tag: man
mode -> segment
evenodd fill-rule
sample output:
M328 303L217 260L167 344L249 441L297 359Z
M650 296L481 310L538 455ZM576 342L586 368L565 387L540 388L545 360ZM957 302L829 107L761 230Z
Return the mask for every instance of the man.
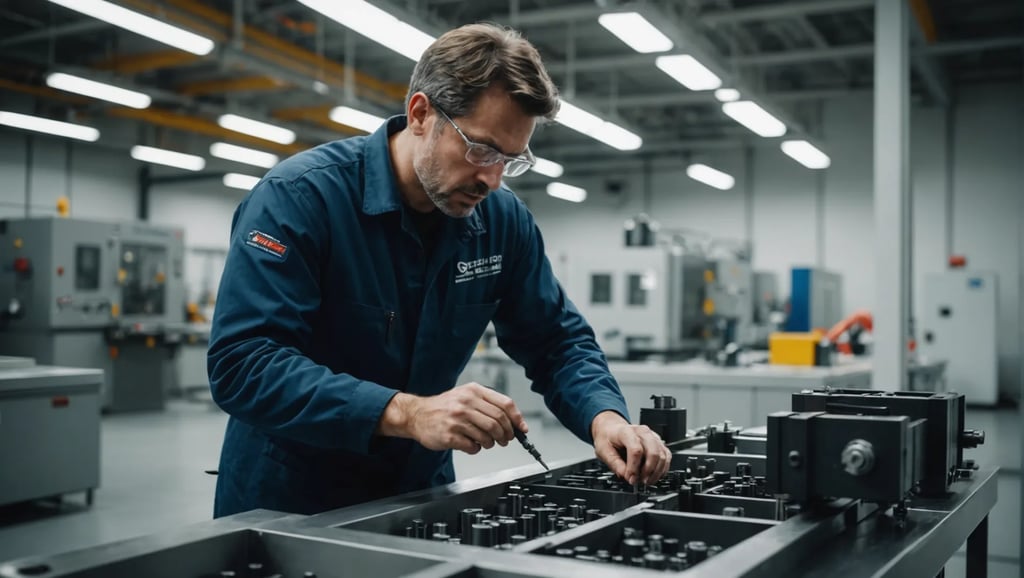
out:
M660 439L646 427L629 425L626 405L590 329L556 282L531 214L501 180L525 172L534 160L527 146L538 118L552 119L558 108L558 93L533 47L515 33L487 25L468 25L443 35L425 52L412 75L404 116L391 118L372 135L332 142L294 156L270 171L237 209L214 321L208 363L213 398L231 416L225 434L216 493L215 516L262 508L309 514L454 481L451 449L473 454L513 440L513 428L529 429L512 399L476 383L453 387L489 321L494 321L500 346L522 366L555 415L618 474L633 483L658 480L669 467L670 454Z

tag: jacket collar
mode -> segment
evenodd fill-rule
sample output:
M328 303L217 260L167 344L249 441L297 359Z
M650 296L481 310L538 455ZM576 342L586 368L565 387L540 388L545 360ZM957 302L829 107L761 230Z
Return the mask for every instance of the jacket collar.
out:
M407 120L406 115L398 115L390 118L373 133L366 138L364 146L365 173L362 211L368 215L379 215L389 212L401 211L403 204L391 159L388 145L390 136L406 128ZM457 220L460 226L455 229L477 236L486 232L480 213L480 207L488 201L485 199L469 217Z

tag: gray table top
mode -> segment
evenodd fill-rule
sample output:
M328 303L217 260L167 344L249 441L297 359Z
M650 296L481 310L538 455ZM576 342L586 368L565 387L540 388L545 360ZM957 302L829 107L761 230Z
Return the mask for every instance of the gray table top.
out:
M53 390L73 388L84 388L91 391L98 391L104 381L104 372L98 369L76 368L48 366L31 366L19 368L0 370L0 394L4 394L32 392L49 392Z

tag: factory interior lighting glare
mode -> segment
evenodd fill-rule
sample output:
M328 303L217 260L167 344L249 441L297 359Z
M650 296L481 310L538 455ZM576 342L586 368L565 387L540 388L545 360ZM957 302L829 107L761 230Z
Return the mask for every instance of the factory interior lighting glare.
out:
M279 161L279 157L273 154L253 149L221 142L216 142L211 145L210 150L210 154L215 157L222 159L269 169L276 165Z
M334 122L361 130L368 133L372 133L384 123L385 119L374 115L345 106L339 106L332 109L329 114L329 118Z
M218 124L223 128L255 137L285 145L294 143L297 135L291 130L233 114L224 114L219 117Z
M673 44L671 40L638 12L624 12L622 13L609 13L601 15L598 19L598 23L638 53L645 53L664 52L673 49Z
M205 159L199 156L163 149L146 146L138 145L131 148L130 154L132 158L139 161L173 167L191 171L199 171L205 168L206 163Z
M731 88L720 88L715 91L715 98L721 102L731 102L739 100L741 96L740 92L738 90Z
M781 148L783 152L804 166L810 169L824 169L829 167L831 163L830 157L812 144L805 140L788 140L781 143Z
M656 66L675 80L687 88L694 91L714 90L720 87L722 83L720 78L716 74L689 55L667 55L657 57L655 61Z
M152 101L151 97L143 93L126 89L65 73L56 72L49 74L46 78L46 84L50 87L110 102L137 109L144 109L149 107Z
M602 142L619 150L636 150L642 146L642 139L637 135L613 123L604 120L568 102L563 99L558 113L555 120L567 127Z
M564 167L560 164L543 158L537 157L536 162L532 168L533 171L539 174L552 178L560 178L564 172Z
M735 184L735 179L730 175L718 170L704 164L696 163L687 167L686 172L687 176L694 180L720 190L729 190L733 188Z
M583 202L587 196L587 192L585 189L559 182L552 182L547 185L546 191L548 195L566 201L577 203Z
M48 119L46 118L5 111L0 111L0 124L16 128L92 142L98 141L101 132L92 127Z
M422 54L436 38L393 16L389 13L363 0L297 0L302 4L330 19L414 61L418 61Z
M223 178L223 184L228 187L245 190L250 190L258 184L261 179L258 177L237 173L226 173Z
M752 101L725 102L722 107L724 113L756 134L766 138L783 136L787 130L786 125Z
M171 25L164 22L104 0L49 0L50 2L106 22L131 32L145 36L162 43L200 56L204 56L211 53L216 46L213 40Z

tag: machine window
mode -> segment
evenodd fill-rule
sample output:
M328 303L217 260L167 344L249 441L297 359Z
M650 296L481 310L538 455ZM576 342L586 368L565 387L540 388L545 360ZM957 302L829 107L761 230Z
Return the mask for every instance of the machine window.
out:
M645 283L643 274L629 274L627 277L627 305L634 306L646 306L648 289Z
M99 289L100 271L100 247L89 245L77 245L75 251L75 290L95 291Z
M608 304L612 303L612 278L611 274L605 273L596 273L591 275L591 283L590 300L591 304Z
M165 247L136 244L125 244L122 248L122 254L120 266L124 272L122 301L124 313L128 315L144 315L159 316L165 314L166 286L166 278L168 266L168 255Z

